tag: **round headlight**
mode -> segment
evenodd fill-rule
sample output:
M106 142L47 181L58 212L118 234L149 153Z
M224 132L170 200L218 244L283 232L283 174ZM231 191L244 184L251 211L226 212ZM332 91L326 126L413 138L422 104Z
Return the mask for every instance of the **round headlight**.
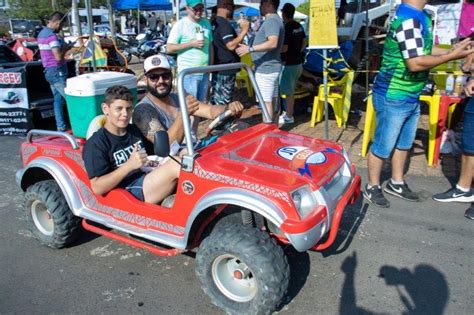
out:
M298 191L296 191L291 194L292 198L294 204L296 209L299 211L301 207L301 203L302 197L300 192Z

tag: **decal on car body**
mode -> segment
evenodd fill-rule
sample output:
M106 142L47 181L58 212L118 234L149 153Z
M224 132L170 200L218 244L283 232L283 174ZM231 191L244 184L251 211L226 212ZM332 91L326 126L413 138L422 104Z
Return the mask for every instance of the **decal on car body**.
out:
M328 149L321 152L316 152L306 147L298 146L287 146L278 149L277 154L281 157L287 160L291 161L291 165L293 169L297 169L301 176L307 175L312 178L312 175L310 169L310 165L318 165L326 163L327 157L324 152L336 152L332 149Z
M194 193L195 189L193 183L188 180L187 180L182 183L182 189L185 194L190 195Z

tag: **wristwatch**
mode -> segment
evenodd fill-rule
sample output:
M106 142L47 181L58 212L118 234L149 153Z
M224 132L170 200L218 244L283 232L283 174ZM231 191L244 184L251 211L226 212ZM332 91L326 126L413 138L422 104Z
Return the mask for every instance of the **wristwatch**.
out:
M249 53L251 53L255 51L254 47L252 46L250 46L249 49Z

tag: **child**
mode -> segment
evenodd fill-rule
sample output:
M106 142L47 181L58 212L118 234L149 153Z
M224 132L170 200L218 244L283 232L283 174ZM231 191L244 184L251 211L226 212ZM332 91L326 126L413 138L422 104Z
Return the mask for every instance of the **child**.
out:
M107 193L116 187L124 188L141 201L152 203L159 203L174 191L181 167L175 162L170 160L149 173L145 173L140 169L148 163L147 154L144 148L144 139L138 128L129 123L132 116L132 106L133 96L128 88L116 85L108 88L105 93L104 101L102 105L102 110L106 117L106 121L103 127L96 132L86 141L83 151L83 158L93 192L100 195Z

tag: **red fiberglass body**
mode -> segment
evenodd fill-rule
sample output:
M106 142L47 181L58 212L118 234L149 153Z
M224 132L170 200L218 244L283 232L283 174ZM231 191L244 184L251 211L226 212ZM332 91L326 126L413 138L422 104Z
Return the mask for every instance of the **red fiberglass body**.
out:
M285 242L289 242L299 251L315 248L316 243L331 229L335 228L334 237L339 223L337 212L341 214L347 203L353 202L359 193L360 178L345 156L342 147L335 143L293 134L280 130L273 124L262 124L220 137L216 142L200 150L192 172L181 171L176 193L176 200L172 208L140 202L123 189L116 189L101 197L92 192L82 159L82 139L75 139L79 144L78 149L72 149L70 141L63 137L44 137L25 142L22 146L23 169L17 173L17 181L24 190L35 177L47 176L45 171L52 175L61 188L71 209L75 215L116 229L135 234L180 250L189 249L192 228L196 218L206 210L219 205L231 204L247 208L260 214L278 229L274 236ZM299 190L303 193L307 190L315 205L304 213L296 208L294 192ZM325 248L331 244L326 242Z

